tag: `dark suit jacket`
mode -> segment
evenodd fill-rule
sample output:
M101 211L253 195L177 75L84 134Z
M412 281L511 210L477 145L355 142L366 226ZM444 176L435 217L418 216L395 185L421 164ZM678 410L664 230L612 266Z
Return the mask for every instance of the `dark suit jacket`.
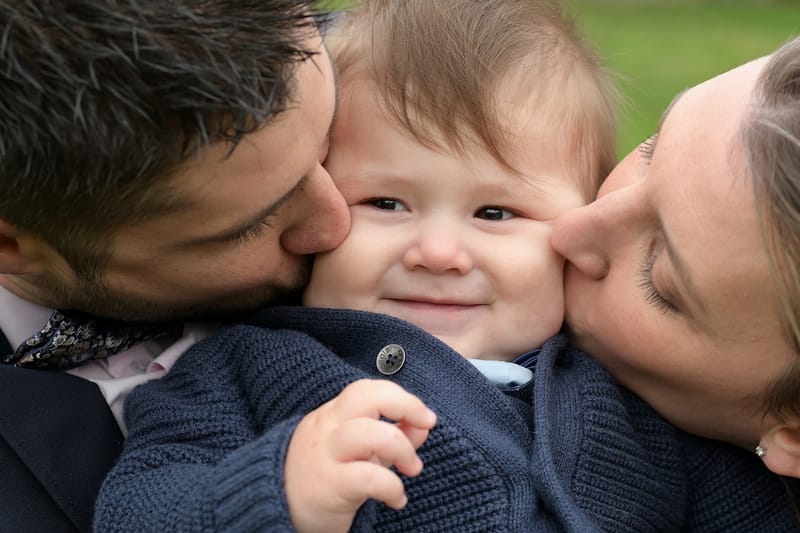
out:
M95 498L105 474L111 467L121 448L123 438L117 424L97 386L92 382L57 371L30 370L0 365L0 530L11 533L91 531L91 522ZM6 339L0 333L0 351L9 353Z

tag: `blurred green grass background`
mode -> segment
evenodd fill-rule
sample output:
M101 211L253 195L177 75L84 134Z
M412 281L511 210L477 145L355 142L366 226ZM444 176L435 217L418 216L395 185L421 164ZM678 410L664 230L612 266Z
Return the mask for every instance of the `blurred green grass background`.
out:
M749 60L767 54L792 36L800 35L800 0L565 0L568 9L603 61L612 72L627 102L620 110L618 153L622 156L628 153L653 132L663 111L677 93ZM323 0L327 7L343 7L347 0Z
M792 36L800 35L800 0L776 2L755 1L625 0L569 0L568 4L580 27L595 46L604 63L616 74L616 80L628 102L620 111L618 154L625 155L654 131L663 111L677 93L749 60L769 53Z

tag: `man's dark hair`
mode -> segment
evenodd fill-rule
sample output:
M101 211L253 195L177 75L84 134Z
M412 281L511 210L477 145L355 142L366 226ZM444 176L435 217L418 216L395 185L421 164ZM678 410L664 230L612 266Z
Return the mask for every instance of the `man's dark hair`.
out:
M241 138L290 106L294 88L291 82L297 64L314 54L303 45L316 21L310 17L313 0L0 0L0 219L49 243L67 259L75 270L85 276L97 275L107 257L109 236L122 225L170 208L167 183L175 169L202 145L226 139L233 150Z

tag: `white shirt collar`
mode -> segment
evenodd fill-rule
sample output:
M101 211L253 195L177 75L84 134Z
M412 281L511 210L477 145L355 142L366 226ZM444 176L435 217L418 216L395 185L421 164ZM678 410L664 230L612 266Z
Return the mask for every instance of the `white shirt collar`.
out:
M21 298L4 287L0 286L0 328L8 340L10 345L15 348L24 342L29 337L43 328L47 322L53 310Z

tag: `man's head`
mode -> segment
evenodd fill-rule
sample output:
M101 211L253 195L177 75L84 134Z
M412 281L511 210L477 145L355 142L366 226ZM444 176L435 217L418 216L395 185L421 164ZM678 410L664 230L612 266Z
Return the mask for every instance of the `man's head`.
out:
M334 76L306 0L234 1L89 1L48 4L24 1L0 1L0 20L5 29L0 48L0 130L0 260L1 284L24 297L46 305L75 308L101 315L130 319L168 319L247 310L305 282L306 255L336 246L348 230L348 217L341 198L322 167L335 103Z
M562 259L550 247L550 221L564 211L585 204L614 160L613 93L601 68L554 5L547 1L507 0L476 3L469 0L408 0L401 2L366 2L364 10L353 14L353 24L334 31L331 47L341 72L342 97L326 166L349 204L353 223L351 233L337 249L318 256L304 302L309 305L363 309L398 316L433 334L467 357L509 360L537 346L558 331L563 320Z

